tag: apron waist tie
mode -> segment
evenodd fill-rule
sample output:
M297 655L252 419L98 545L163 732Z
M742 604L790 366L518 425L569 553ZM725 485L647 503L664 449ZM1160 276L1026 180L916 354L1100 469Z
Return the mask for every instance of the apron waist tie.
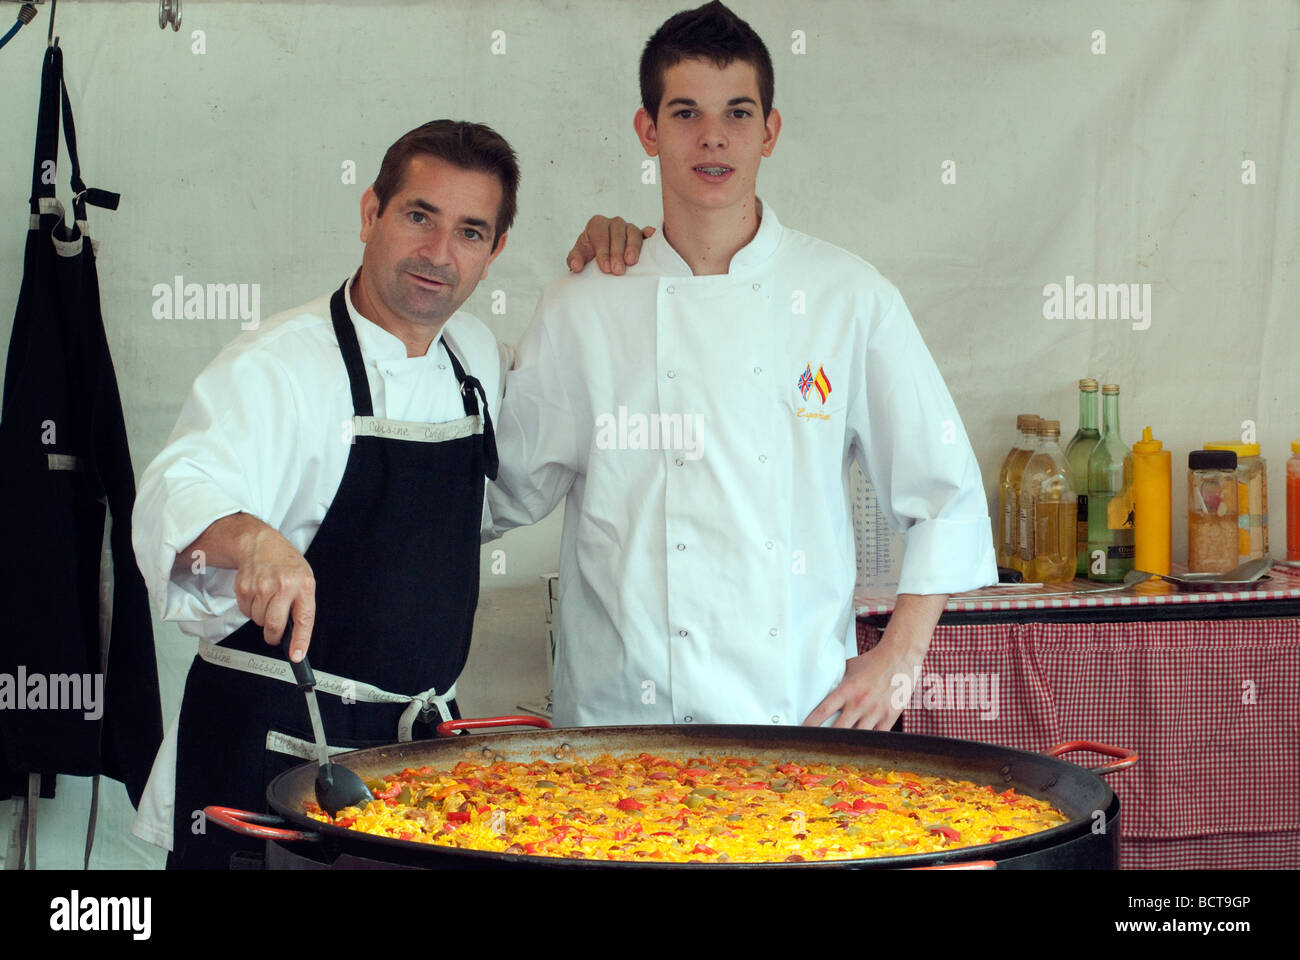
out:
M345 678L313 668L317 689L343 698L345 702L355 702L407 704L398 722L398 742L410 742L417 714L426 716L435 709L443 721L453 720L448 704L456 695L456 682L452 683L448 690L440 694L434 687L413 696L385 691L370 684ZM286 661L263 655L228 649L209 640L200 640L197 653L204 661L216 665L279 680L296 685L290 664Z

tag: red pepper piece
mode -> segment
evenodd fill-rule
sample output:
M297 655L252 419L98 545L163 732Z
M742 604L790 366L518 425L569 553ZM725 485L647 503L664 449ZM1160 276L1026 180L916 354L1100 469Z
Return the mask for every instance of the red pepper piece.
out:
M873 810L883 810L888 809L887 804L867 801L860 799L855 799L852 805L852 809L856 811L863 812Z
M530 814L525 817L525 820L529 825L536 826L540 825L539 821L536 815Z
M640 810L645 809L645 804L634 799L625 797L619 800L615 805L618 809L625 811Z
M848 803L844 801L840 801L831 805L829 809L839 811L852 811L853 807Z
M960 841L960 833L953 828L940 825L942 826L935 826L930 828L930 832L939 834L951 840Z
M456 823L462 823L469 822L472 814L468 811L455 811L447 814L446 818L449 822Z
M716 855L717 851L701 843L697 843L691 852L696 853L710 855Z

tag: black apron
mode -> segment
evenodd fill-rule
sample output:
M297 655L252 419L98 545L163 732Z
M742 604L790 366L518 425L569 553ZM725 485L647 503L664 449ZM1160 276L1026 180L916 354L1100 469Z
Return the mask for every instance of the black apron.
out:
M102 676L102 718L94 721L78 709L0 709L0 799L29 790L28 783L44 774L43 796L53 796L54 774L107 775L123 781L133 803L138 804L163 732L148 596L130 544L135 487L122 409L100 309L95 252L86 231L87 204L116 209L118 195L87 187L81 179L73 119L62 77L62 51L49 47L44 61L23 279L6 364L0 437L0 674ZM57 196L53 164L59 153L60 108L72 174L74 225L70 230Z
M435 686L440 692L452 687L467 658L479 585L480 527L486 477L495 478L497 462L491 422L481 386L442 341L461 387L465 416L478 423L480 396L483 401L482 431L436 442L357 433L336 495L305 554L316 580L317 614L308 653L314 671L330 673L395 693L416 694ZM280 773L306 761L267 748L268 731L313 740L304 695L293 684L209 663L197 656L189 671L180 718L173 845L168 868L228 868L233 853L261 854L264 844L203 823L202 807L215 804L265 812L267 783ZM360 747L395 742L403 705L343 702L338 696L318 695L324 729L331 747ZM373 416L370 388L357 339L341 287L330 300L332 321L349 378L356 418ZM283 659L292 627L290 623L278 648L267 645L261 628L249 620L219 646ZM439 716L416 722L412 739L430 739ZM421 437L423 424L405 424L407 437Z

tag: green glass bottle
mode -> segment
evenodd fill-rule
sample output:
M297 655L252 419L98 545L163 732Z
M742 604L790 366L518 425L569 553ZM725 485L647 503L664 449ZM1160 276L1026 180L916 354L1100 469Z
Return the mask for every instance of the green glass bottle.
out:
M1097 401L1098 383L1095 379L1087 378L1079 381L1079 427L1066 447L1065 454L1070 470L1070 480L1077 497L1077 561L1075 576L1088 577L1088 461L1099 440Z
M1120 582L1134 567L1135 541L1132 496L1132 456L1120 433L1118 406L1119 386L1112 384L1102 385L1102 428L1100 438L1088 460L1088 575L1090 579L1105 582Z

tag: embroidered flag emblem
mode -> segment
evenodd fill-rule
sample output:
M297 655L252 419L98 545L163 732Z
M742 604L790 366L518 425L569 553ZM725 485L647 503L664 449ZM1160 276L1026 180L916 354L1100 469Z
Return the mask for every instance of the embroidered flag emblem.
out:
M813 375L809 363L805 370L800 376L798 382L798 387L804 400L807 400L808 394L813 385Z
M813 381L813 385L818 392L822 403L824 404L832 388L823 366L819 366L818 372Z

